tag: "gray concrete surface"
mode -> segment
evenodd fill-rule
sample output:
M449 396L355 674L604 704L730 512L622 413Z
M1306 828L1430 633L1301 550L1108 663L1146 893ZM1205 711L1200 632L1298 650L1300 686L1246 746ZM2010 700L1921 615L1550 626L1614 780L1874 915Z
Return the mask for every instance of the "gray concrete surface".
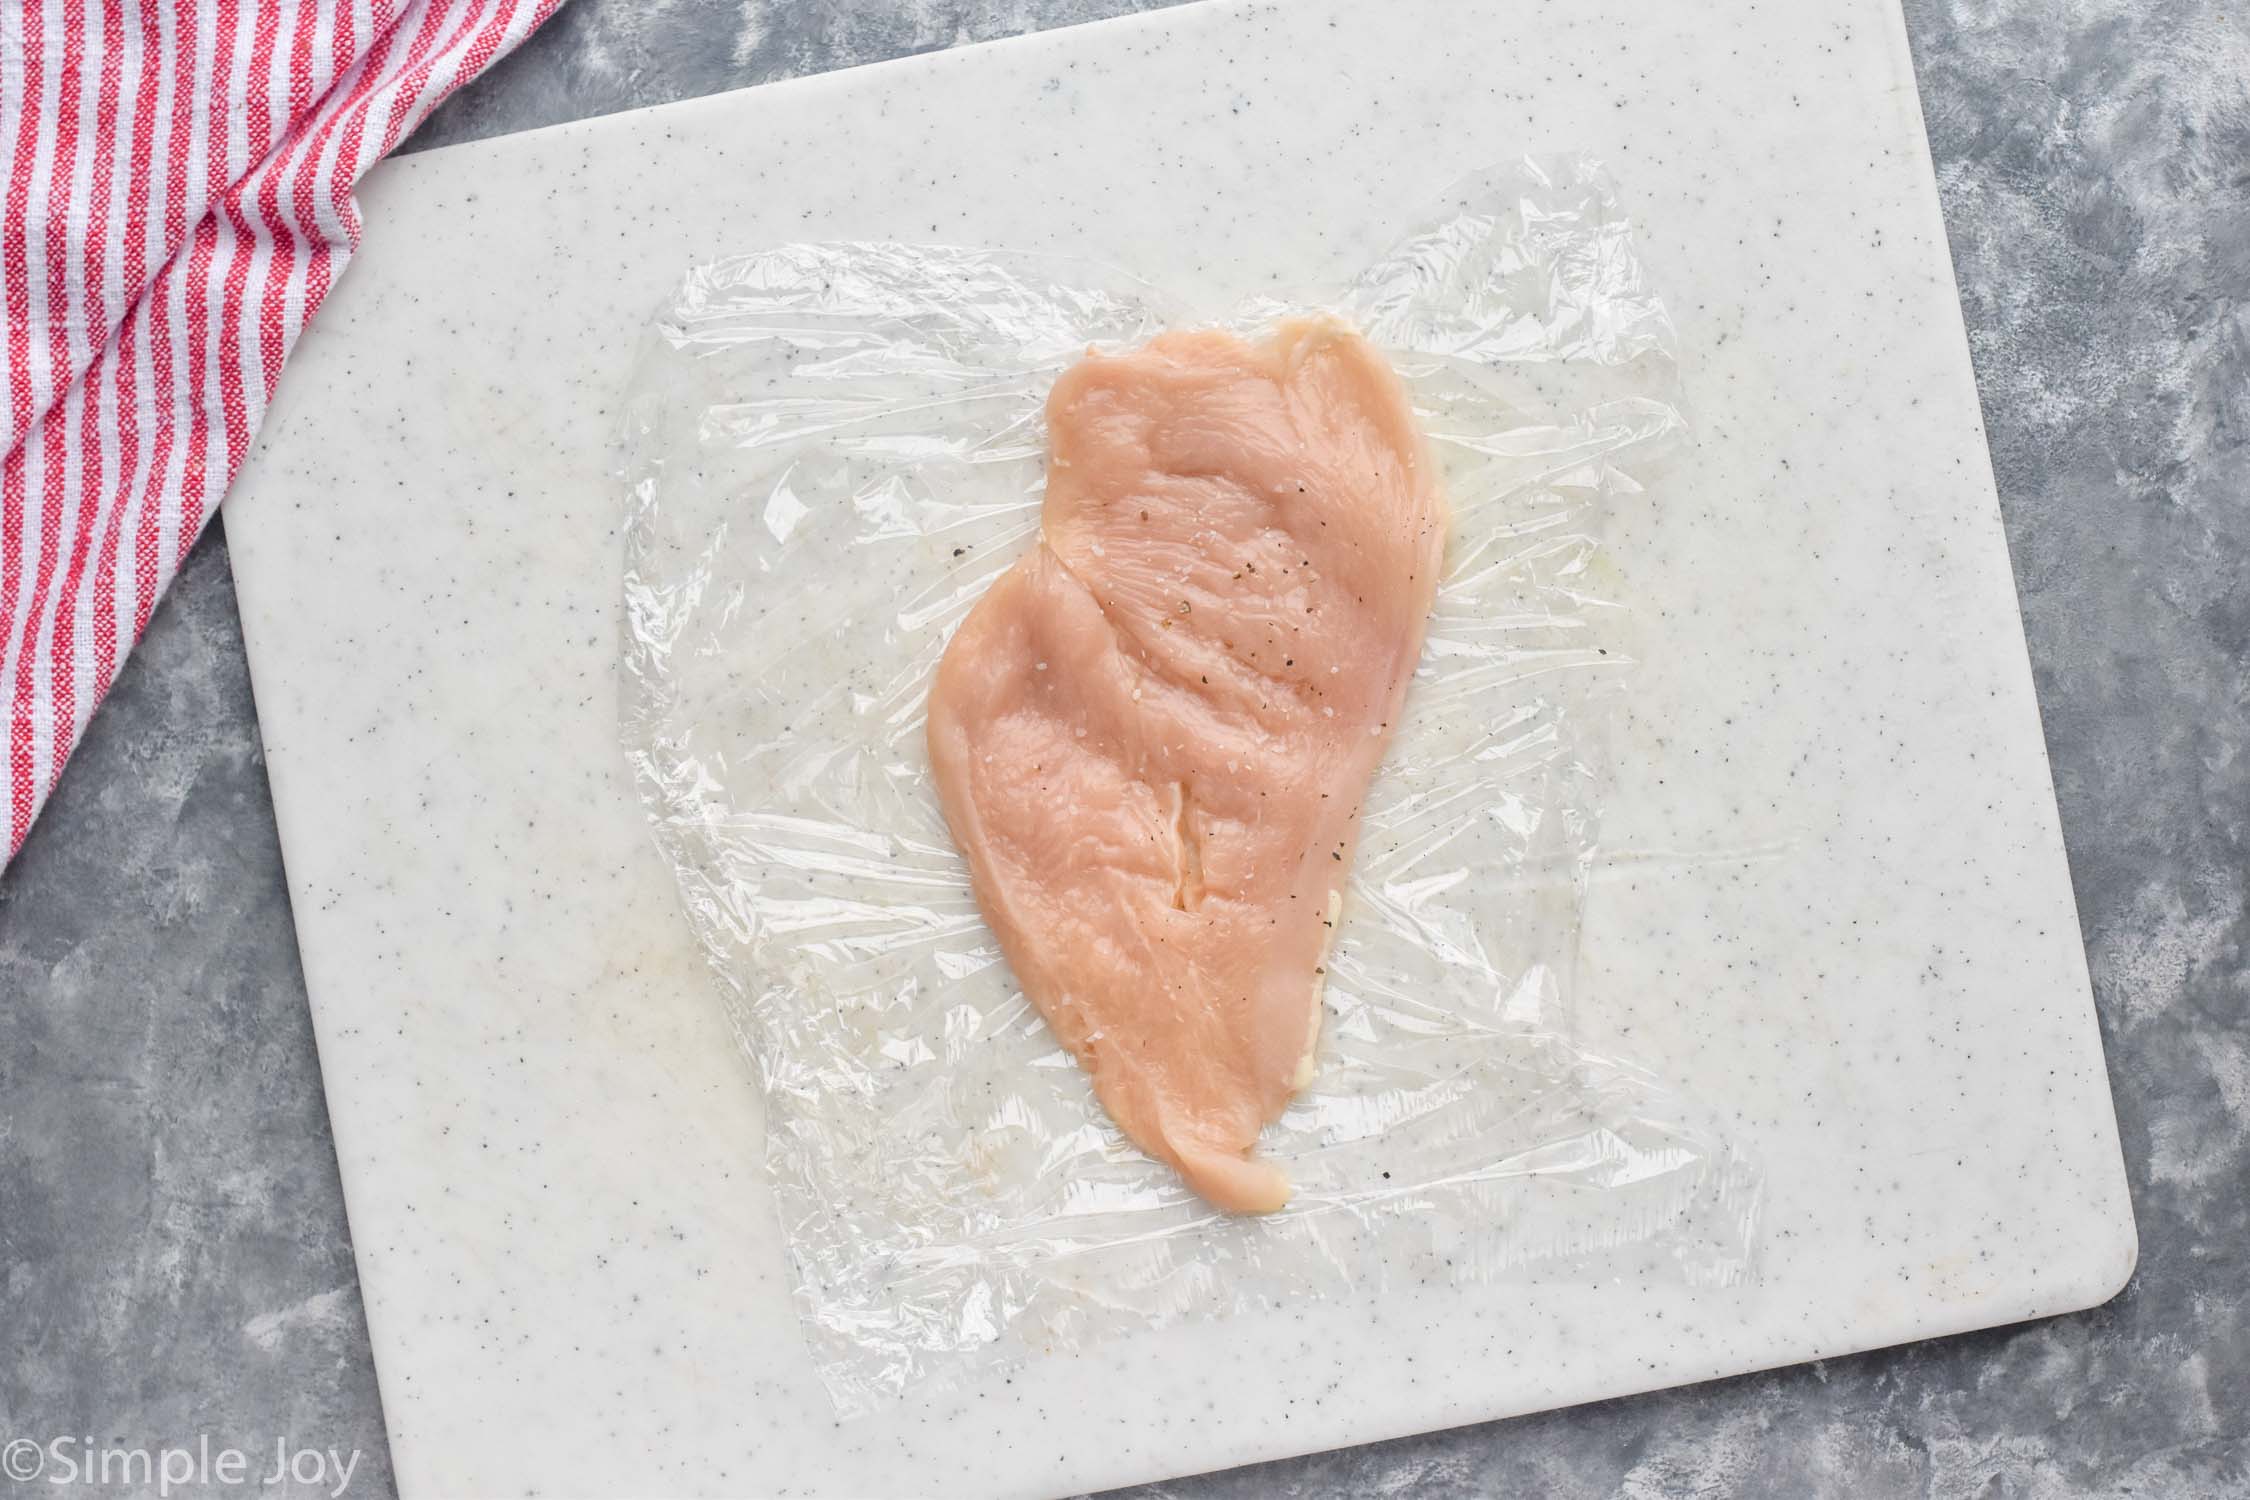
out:
M2129 1290L2103 1310L2046 1323L1155 1487L1144 1496L1615 1495L2239 1496L2250 1493L2250 846L2250 13L2213 0L1906 0L1995 458L2141 1226L2143 1258ZM19 860L0 880L0 1438L74 1433L146 1448L212 1434L269 1458L276 1435L364 1454L349 1493L386 1496L391 1486L221 531L215 526L166 600ZM574 0L542 35L440 111L415 148L1129 10L1134 0Z

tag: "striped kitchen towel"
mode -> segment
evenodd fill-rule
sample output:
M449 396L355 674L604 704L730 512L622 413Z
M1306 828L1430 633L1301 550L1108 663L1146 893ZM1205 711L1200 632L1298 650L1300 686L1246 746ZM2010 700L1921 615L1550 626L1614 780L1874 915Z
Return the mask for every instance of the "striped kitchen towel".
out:
M0 0L0 150L9 153L0 247L7 316L7 433L0 479L0 693L6 701L7 862L14 854L154 605L239 468L295 339L349 259L361 232L353 185L454 89L491 65L539 25L561 0Z

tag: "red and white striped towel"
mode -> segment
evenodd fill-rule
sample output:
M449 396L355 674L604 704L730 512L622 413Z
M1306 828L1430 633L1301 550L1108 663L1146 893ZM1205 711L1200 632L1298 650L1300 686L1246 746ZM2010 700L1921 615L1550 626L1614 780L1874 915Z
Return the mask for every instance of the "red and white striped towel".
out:
M294 341L349 258L361 235L353 184L449 94L520 42L561 0L0 0L0 150L9 154L0 243L7 318L6 458L0 469L0 686L8 808L5 864L15 852L160 595L239 468Z

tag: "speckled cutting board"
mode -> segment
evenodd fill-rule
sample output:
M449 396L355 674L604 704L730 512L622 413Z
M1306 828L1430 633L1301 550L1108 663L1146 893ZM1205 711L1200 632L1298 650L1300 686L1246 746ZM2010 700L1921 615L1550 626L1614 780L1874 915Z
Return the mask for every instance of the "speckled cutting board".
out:
M2080 1308L2121 1286L2136 1245L2041 733L1901 20L1890 0L1214 2L432 153L385 167L366 190L369 242L295 359L227 517L254 678L396 1466L407 1495L1061 1493L1364 1441ZM1102 255L1223 303L1369 254L1407 212L1466 168L1531 151L1586 148L1612 164L1681 328L1701 439L1616 549L1655 642L1584 934L1586 1040L1650 1060L1679 1085L1719 1101L1768 1176L1760 1274L1749 1284L1419 1288L1163 1330L849 1425L836 1425L797 1341L779 1238L756 1168L759 1108L630 791L616 743L617 503L603 470L615 399L647 315L686 263L793 237L930 238Z

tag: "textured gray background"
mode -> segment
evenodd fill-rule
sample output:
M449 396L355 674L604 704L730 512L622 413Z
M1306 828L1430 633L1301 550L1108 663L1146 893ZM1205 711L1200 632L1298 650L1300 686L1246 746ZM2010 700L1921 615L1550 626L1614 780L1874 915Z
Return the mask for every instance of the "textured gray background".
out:
M2250 1495L2250 969L2250 564L2250 13L2212 0L1907 0L1921 85L1998 473L2141 1227L2141 1268L2123 1297L2093 1314L1169 1485L1147 1495ZM81 1432L152 1448L198 1434L269 1451L275 1433L367 1454L351 1493L388 1495L390 1479L221 530L215 525L165 602L0 892L0 1437ZM1135 0L574 0L537 39L442 110L412 143L418 148L1138 8Z

